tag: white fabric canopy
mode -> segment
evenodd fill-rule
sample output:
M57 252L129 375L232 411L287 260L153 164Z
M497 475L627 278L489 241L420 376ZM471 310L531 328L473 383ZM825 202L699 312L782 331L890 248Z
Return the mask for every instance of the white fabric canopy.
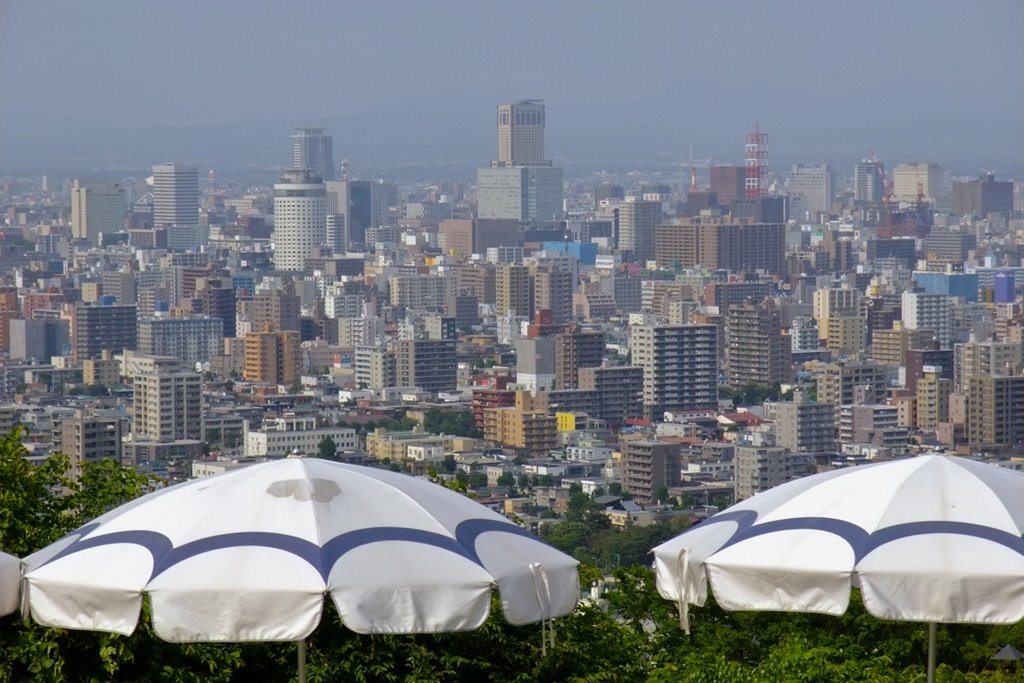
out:
M11 614L18 609L20 590L21 562L18 558L8 554L0 552L0 616Z
M717 601L724 609L798 611L842 614L848 606L851 586L859 586L867 611L880 618L938 623L1015 623L1024 617L1024 474L963 458L933 455L837 470L792 481L752 497L708 519L654 549L658 589L663 597L679 602L684 623L686 603L704 605L709 583Z
M505 617L516 625L567 615L575 607L579 594L577 562L481 505L453 491L408 475L314 459L291 458L251 466L158 491L111 511L62 540L26 558L25 601L34 619L43 625L129 634L136 628L144 591L151 597L155 632L168 641L300 640L308 637L320 621L325 593L330 593L346 626L359 633L418 633L468 630L480 626L489 613L491 589L498 588Z

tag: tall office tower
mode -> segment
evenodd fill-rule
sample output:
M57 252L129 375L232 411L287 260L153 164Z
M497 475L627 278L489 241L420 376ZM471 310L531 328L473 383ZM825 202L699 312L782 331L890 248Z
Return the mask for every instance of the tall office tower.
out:
M86 359L98 358L104 350L119 353L126 349L135 350L137 340L137 310L135 305L90 305L80 302L67 307L67 312L61 316L70 320L70 338L72 355L75 363L80 363Z
M901 310L903 325L910 330L930 330L941 348L946 349L951 348L953 331L953 303L951 298L944 294L906 291L902 293L901 304Z
M291 136L292 150L292 170L309 170L326 182L335 178L335 167L333 157L333 137L324 134L324 128L297 128Z
M326 181L326 212L328 217L327 228L329 232L325 241L336 253L342 253L350 249L361 249L367 246L366 241L367 230L390 224L389 209L398 204L397 185L382 181L356 180Z
M766 386L791 382L793 378L791 343L782 333L781 311L770 301L760 304L751 303L729 305L726 326L726 364L729 384L737 388L751 383Z
M789 199L789 215L798 221L811 220L815 222L816 213L830 213L833 196L833 175L831 167L827 165L794 165L790 173L787 188Z
M618 249L623 252L629 252L634 260L643 263L655 257L655 237L657 226L662 222L662 214L661 203L657 201L645 201L627 197L627 201L620 205L619 210Z
M499 265L495 271L495 312L498 317L504 317L509 315L530 318L533 308L532 304L531 283L528 268L524 266L508 265Z
M745 195L746 173L746 168L742 166L715 165L710 168L710 190L716 197L719 205L724 206L730 205L739 199L743 199Z
M1007 219L1013 211L1014 193L1014 185L1012 181L996 181L994 174L982 174L977 180L962 182L958 181L953 183L952 190L952 210L954 214L965 216L974 215L984 217L992 213L1002 214Z
M925 201L938 205L948 198L945 189L945 172L941 164L928 162L920 163L901 163L896 166L893 172L893 196L897 201L912 203L917 202L920 194Z
M131 375L134 390L133 409L133 441L164 442L178 440L202 440L202 378L199 373L179 370L158 369L154 371Z
M497 106L497 132L498 150L497 163L504 166L551 165L545 158L544 140L545 118L545 106L541 100L523 100Z
M176 162L172 162L153 166L153 225L158 228L169 226L190 226L200 224L199 205L198 172L196 167Z
M236 290L229 286L223 286L219 281L207 282L203 288L196 292L195 300L198 304L199 312L214 318L221 318L223 325L223 337L228 338L236 337Z
M553 166L551 161L545 159L544 137L545 117L544 104L537 99L498 105L498 158L492 162L491 167L478 169L477 178L477 214L479 218L512 219L523 221L549 221L561 219L564 213L563 169Z
M671 411L716 408L718 400L718 327L714 325L691 325L669 326L644 325L631 327L629 345L633 364L644 369L644 404L645 418L661 421L664 411Z
M195 167L174 163L154 166L153 205L153 227L166 229L164 235L166 248L173 251L192 251L195 247L207 244L209 236L209 226L201 223L199 213L198 173Z
M245 357L243 377L246 381L271 384L290 385L298 381L300 376L301 358L300 339L299 332L289 331L249 332L245 337L244 353Z
M854 166L854 198L857 203L866 204L877 204L883 201L885 189L885 175L884 164L879 161L865 159Z
M92 247L100 244L101 235L122 231L125 227L127 208L124 188L115 183L85 182L75 179L72 186L71 225L74 239L87 240Z
M304 271L306 257L326 243L326 187L319 176L310 171L291 171L285 173L274 186L274 229L273 233L275 269L281 271Z
M396 380L399 387L414 387L433 393L456 390L457 382L456 340L452 339L420 339L416 340L398 340L396 348Z

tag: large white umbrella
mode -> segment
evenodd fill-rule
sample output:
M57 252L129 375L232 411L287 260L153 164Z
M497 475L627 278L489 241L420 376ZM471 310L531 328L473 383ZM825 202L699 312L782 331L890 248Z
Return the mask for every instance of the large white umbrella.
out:
M848 468L810 476L780 485L724 510L654 549L658 590L663 597L679 602L681 622L688 629L687 604L704 605L709 584L719 605L728 610L769 610L841 614L847 609L852 587L859 587L867 611L878 618L929 622L928 680L934 680L935 623L1013 624L1024 617L1024 474L962 458L933 455Z
M19 589L21 570L21 562L18 558L0 551L0 617L17 611L19 603Z
M489 614L491 589L498 589L505 618L513 624L543 622L573 611L579 595L577 562L485 507L451 490L408 475L315 459L291 458L252 466L160 490L119 507L24 560L23 601L34 620L46 626L130 634L137 625L144 593L150 596L155 634L167 641L300 641L300 680L304 674L304 642L320 621L325 595L330 594L345 625L358 633L425 633L469 630L479 627Z

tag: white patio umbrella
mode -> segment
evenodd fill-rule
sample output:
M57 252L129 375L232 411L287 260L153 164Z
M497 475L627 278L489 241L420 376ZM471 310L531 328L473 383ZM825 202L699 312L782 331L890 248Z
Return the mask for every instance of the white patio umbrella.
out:
M18 610L19 601L21 566L21 562L18 558L0 551L0 616L5 616Z
M848 468L810 476L780 485L724 510L654 549L658 590L663 597L679 602L681 623L688 630L687 604L704 605L709 584L719 605L728 610L767 610L842 614L848 607L851 586L860 588L867 611L878 618L929 622L928 677L934 681L935 623L1011 624L1024 618L1024 480L1024 474L963 458L933 455Z
M497 588L506 620L514 624L544 622L573 611L579 595L577 562L482 505L441 486L403 474L315 459L291 458L251 466L161 490L121 506L24 560L23 604L34 620L46 626L130 634L137 625L144 592L150 596L155 634L166 641L299 641L299 679L304 678L304 641L320 622L325 595L331 596L345 625L358 633L426 633L470 630L479 627L489 614L491 589Z

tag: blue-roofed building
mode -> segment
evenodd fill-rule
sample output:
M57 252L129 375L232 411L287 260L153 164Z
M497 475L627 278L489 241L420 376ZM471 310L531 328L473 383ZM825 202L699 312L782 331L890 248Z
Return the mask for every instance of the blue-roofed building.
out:
M595 267L598 248L597 244L571 241L567 242L553 241L543 242L543 251L551 253L562 253L567 254L573 257L583 266Z
M974 273L949 273L915 272L913 278L918 287L926 293L941 294L952 297L960 297L969 303L978 302L978 275Z

